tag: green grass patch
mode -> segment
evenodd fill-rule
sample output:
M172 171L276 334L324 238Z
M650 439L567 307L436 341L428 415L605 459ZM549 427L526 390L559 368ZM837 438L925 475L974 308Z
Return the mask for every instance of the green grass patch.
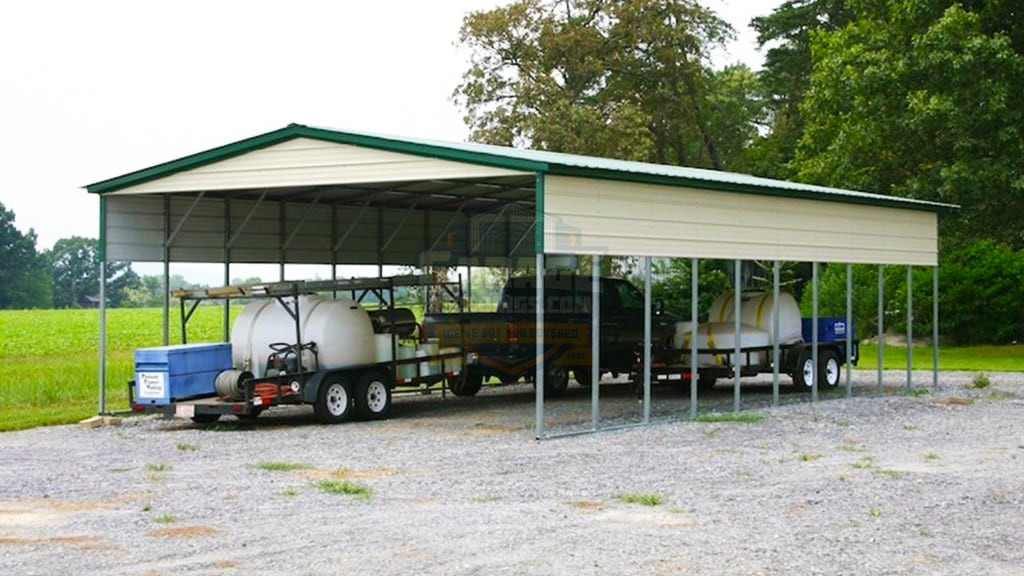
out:
M369 499L372 495L372 489L364 485L345 480L324 479L317 483L317 487L325 493L349 495L362 499Z
M165 524L169 524L177 522L181 519L171 514L163 514L153 518L153 521L158 523Z
M766 414L757 412L726 412L722 413L716 412L701 414L694 418L694 422L711 423L735 423L754 424L761 423L767 420L768 416Z
M627 503L653 507L661 505L663 502L663 496L659 494L631 493L627 493L619 496L620 500Z
M255 465L255 468L262 470L273 471L292 471L306 469L310 467L308 464L291 462L269 461L264 461Z
M1024 372L1024 346L1006 345L998 346L987 346L953 347L939 347L939 366L941 370L985 372ZM883 368L891 370L905 370L907 366L907 348L887 345L883 347ZM860 348L860 360L857 369L866 370L877 370L877 345L864 344ZM931 347L915 346L913 350L914 369L931 370L933 365L933 352Z
M177 450L185 452L196 451L198 450L198 446L194 444L181 442L177 444Z
M798 455L798 459L803 462L809 462L814 461L819 459L823 456L818 453L802 453Z
M145 464L145 470L152 472L164 472L168 471L172 468L171 465L164 463L153 463L149 464Z
M983 389L987 388L992 384L987 374L983 373L977 373L973 378L971 383L971 387L978 389Z

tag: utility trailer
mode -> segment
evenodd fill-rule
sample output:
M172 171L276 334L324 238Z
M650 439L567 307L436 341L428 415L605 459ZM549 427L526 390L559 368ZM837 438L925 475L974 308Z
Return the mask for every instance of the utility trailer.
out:
M848 339L851 351L850 362L856 366L858 359L858 346L852 326L848 326L845 317L819 317L815 328L810 318L801 318L799 308L792 295L781 292L778 309L779 372L791 376L794 386L810 390L816 376L812 344L816 328L818 347L817 382L826 389L839 386L842 365L846 363ZM698 389L704 391L714 387L718 379L734 377L735 323L733 293L719 295L711 305L708 321L697 325ZM739 367L741 377L773 372L774 322L774 295L764 292L746 292L741 295L739 346ZM682 375L687 381L690 377L692 323L686 321L677 323L673 346L680 353L679 360L686 370Z
M134 411L156 413L208 423L230 414L242 419L255 418L267 409L279 405L312 404L316 418L323 423L341 423L353 417L369 420L387 419L396 387L427 392L440 383L442 393L461 376L465 356L461 347L439 348L437 341L426 341L412 311L394 306L396 288L431 287L462 305L461 282L436 282L426 275L322 281L295 281L175 291L172 295L180 300L183 345L136 350L136 379L129 384L131 406ZM234 322L230 343L188 344L187 324L200 305L208 301L248 301ZM376 303L380 309L368 311L364 306Z

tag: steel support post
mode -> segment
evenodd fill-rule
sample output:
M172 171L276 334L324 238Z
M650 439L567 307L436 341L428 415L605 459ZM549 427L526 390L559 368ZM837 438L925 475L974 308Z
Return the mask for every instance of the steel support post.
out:
M741 260L734 260L734 306L733 310L734 320L734 348L733 361L734 383L734 394L733 411L738 412L741 407L741 373L740 364L741 360L740 356L741 344L741 315L742 293L741 266Z
M851 372L852 364L851 360L854 334L853 329L852 294L852 264L847 264L846 269L846 355L845 369L846 381L846 397L852 397L852 374Z
M933 344L933 388L937 389L939 386L939 287L939 268L937 264L933 270L933 328L932 332Z
M544 405L544 389L545 385L544 378L545 365L544 358L544 290L545 262L543 253L536 253L536 271L535 276L536 280L535 293L536 302L535 311L535 321L536 325L535 336L535 435L537 439L543 439L545 425L544 420L545 416Z
M691 258L691 322L689 346L690 350L690 418L696 418L698 407L698 382L699 376L698 365L698 330L699 308L698 296L699 290L699 262L698 258Z
M106 290L107 286L106 277L106 266L105 257L101 257L99 265L99 277L100 281L99 292L99 376L99 415L107 414L106 405L106 346L107 342L106 333Z
M883 379L884 343L884 266L880 264L878 267L878 284L877 315L877 378L876 391L879 396L882 392Z
M907 351L907 373L906 388L911 389L913 384L912 381L913 355L913 279L912 275L913 271L913 266L907 266Z
M773 263L773 300L772 351L773 380L772 387L772 405L777 406L779 402L779 377L780 373L779 366L780 357L779 340L780 324L779 320L780 306L780 282L781 268L780 261L776 260Z
M591 318L591 399L592 409L591 413L592 427L595 432L599 429L600 409L599 399L600 361L600 256L592 255Z
M811 325L812 341L812 402L818 402L818 365L819 360L818 339L818 326L819 322L818 313L818 295L819 263L816 261L812 263L812 321Z
M651 378L652 360L651 355L652 339L652 259L648 255L645 259L645 301L644 330L643 385L643 423L647 425L650 421L651 409Z

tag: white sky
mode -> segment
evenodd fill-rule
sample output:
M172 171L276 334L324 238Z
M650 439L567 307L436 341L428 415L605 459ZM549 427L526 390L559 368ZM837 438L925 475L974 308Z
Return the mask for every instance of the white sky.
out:
M463 14L507 3L499 0L378 0L346 1L182 0L159 2L99 0L26 0L0 3L0 202L15 212L17 228L36 230L39 250L50 248L60 237L98 235L98 200L84 191L85 185L295 123L460 142L467 136L460 112L449 98L466 66L467 56L455 46ZM715 58L718 66L740 60L758 68L762 58L756 51L755 33L746 26L752 17L769 13L782 0L708 0L704 3L735 27L739 38Z

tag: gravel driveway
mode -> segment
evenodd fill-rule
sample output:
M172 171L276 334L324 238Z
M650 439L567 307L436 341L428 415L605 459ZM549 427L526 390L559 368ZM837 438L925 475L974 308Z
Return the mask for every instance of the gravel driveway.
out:
M316 424L310 410L294 410L240 426L231 419L209 428L149 418L127 419L122 425L90 429L67 425L0 434L0 574L481 574L549 574L864 575L875 574L1024 575L1024 374L993 374L988 388L970 387L972 373L942 373L940 391L898 393L904 373L892 372L884 397L873 397L874 373L858 375L853 399L829 393L813 407L804 394L784 394L782 406L770 408L770 387L754 385L744 389L744 406L756 415L748 423L679 421L687 396L666 387L655 388L655 426L538 442L532 438L533 397L529 385L487 390L478 398L405 397L396 400L390 421L327 426ZM549 402L549 424L565 431L590 418L589 391L576 389L567 399ZM602 386L602 415L612 424L638 419L640 407L626 386ZM702 400L702 410L731 409L733 391L724 384ZM929 373L915 380L930 384Z

